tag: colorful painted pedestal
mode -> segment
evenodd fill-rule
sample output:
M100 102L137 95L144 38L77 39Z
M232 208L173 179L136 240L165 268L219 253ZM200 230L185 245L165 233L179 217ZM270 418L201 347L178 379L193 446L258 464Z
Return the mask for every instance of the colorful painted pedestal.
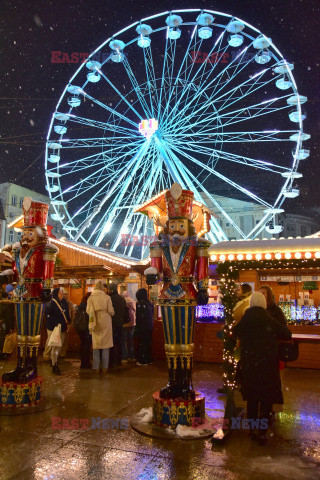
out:
M188 426L195 425L199 425L205 420L205 397L200 394L197 394L195 400L186 400L177 398L173 399L166 399L160 398L160 392L155 392L153 395L153 418L154 424L160 427L175 427L179 424Z
M20 409L26 409L38 406L40 405L44 398L43 393L43 377L39 376L37 378L25 384L21 384L14 382L0 382L0 410L13 409L13 410Z

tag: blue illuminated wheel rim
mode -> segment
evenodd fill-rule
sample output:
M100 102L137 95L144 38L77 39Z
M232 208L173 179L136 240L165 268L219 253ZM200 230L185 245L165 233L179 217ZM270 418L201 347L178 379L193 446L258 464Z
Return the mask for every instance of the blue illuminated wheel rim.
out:
M210 240L216 242L229 239L227 225L242 239L254 238L266 228L273 233L279 233L281 229L276 223L276 216L282 212L283 200L299 195L295 182L301 175L298 171L299 162L310 156L302 142L310 137L303 130L304 113L302 105L307 99L298 93L292 71L294 65L287 62L272 41L247 22L220 12L193 9L166 12L143 19L121 30L101 44L77 70L62 93L51 120L48 134L45 164L46 172L46 186L55 210L54 219L60 221L68 237L78 241L104 247L107 242L113 251L143 258L147 255L148 242L123 244L123 235L129 234L137 239L152 235L152 225L146 216L134 213L134 208L171 185L174 180L195 193L195 198L217 212L219 217L211 220ZM257 223L246 230L242 222L223 201L227 197L259 206L261 214Z

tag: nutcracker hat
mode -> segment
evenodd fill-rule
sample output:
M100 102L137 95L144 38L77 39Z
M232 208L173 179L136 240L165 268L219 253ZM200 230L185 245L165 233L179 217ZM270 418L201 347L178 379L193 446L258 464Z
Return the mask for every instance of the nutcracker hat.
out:
M168 215L168 219L182 218L192 220L192 211L194 195L192 191L186 190L182 190L182 187L178 183L174 183L171 187L170 190L166 191L165 196L166 206Z
M24 197L23 204L23 215L24 223L22 228L30 228L37 227L46 228L47 219L48 215L49 205L43 202L37 201L32 200L31 197Z

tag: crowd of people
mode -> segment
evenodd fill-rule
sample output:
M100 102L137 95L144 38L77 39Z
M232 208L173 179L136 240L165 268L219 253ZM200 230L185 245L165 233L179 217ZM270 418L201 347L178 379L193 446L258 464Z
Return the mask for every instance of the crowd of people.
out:
M52 299L45 307L45 317L47 333L47 339L43 356L50 361L53 374L58 375L62 373L58 365L59 357L65 355L67 348L67 333L72 323L80 339L80 369L91 369L94 374L105 373L109 368L121 366L125 363L135 363L140 366L152 364L152 338L154 307L148 298L148 294L146 288L140 288L136 293L136 298L132 299L127 291L119 294L116 284L107 284L97 281L93 291L85 294L77 308L69 301L68 294L60 287L53 289ZM285 363L279 356L279 342L291 340L291 333L286 324L286 319L280 307L276 305L271 287L263 284L258 292L252 292L250 284L241 284L237 291L238 301L233 310L234 325L230 334L235 340L234 358L237 362L237 371L236 380L243 398L247 403L247 416L250 421L250 438L265 446L267 440L267 431L274 418L273 406L283 404L282 382ZM14 331L14 316L13 307L9 313L5 310L12 306L12 302L3 301L10 298L13 288L10 284L5 291L1 289L1 318L6 318L6 325L0 325L0 347L4 342L5 334ZM50 343L57 326L59 330L60 343Z
M273 405L278 404L283 405L283 397L280 373L284 368L284 362L280 360L278 345L281 340L291 340L291 333L286 324L286 319L280 307L275 304L273 292L270 286L264 284L258 292L252 292L250 284L242 284L238 291L238 301L233 310L234 318L234 326L232 330L232 336L239 340L235 350L235 356L238 357L237 379L243 399L247 402L247 416L250 422L250 438L262 445L267 444L267 431L274 418Z
M143 287L136 292L136 300L132 299L127 291L119 295L116 284L104 284L99 280L95 285L94 290L85 294L76 310L61 287L53 289L52 300L46 305L45 312L47 335L47 340L43 356L50 361L53 374L61 375L61 371L58 365L58 357L63 355L63 350L67 348L67 333L69 328L72 323L80 339L80 369L91 369L95 374L107 372L108 368L121 366L125 363L135 363L140 366L146 366L152 363L152 337L154 308L148 297L147 290ZM50 340L54 330L58 325L61 338L61 346L50 346ZM91 348L92 350L92 363L91 360Z

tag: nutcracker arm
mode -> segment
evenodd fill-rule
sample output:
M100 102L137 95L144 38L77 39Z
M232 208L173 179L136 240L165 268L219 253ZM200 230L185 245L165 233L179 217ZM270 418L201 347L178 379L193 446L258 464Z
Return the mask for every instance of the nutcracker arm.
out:
M150 278L147 278L147 283L151 285L156 283L159 281L159 277L161 277L163 272L162 263L162 250L160 245L159 242L155 242L150 245L150 249L151 267L145 271L145 274ZM149 277L149 275L153 275L153 279ZM152 283L148 283L148 280L154 282Z
M197 297L197 301L199 305L203 305L207 304L209 299L208 292L208 274L209 256L208 249L211 244L206 240L200 238L197 248L197 272L196 277L198 290Z
M53 279L54 267L57 254L60 250L54 245L49 243L45 245L44 252L44 268L43 279L44 277L43 286L43 293L42 295L44 299L43 301L46 302L51 300L51 297L49 300L45 300L45 298L49 298L51 295L51 290L53 286Z

